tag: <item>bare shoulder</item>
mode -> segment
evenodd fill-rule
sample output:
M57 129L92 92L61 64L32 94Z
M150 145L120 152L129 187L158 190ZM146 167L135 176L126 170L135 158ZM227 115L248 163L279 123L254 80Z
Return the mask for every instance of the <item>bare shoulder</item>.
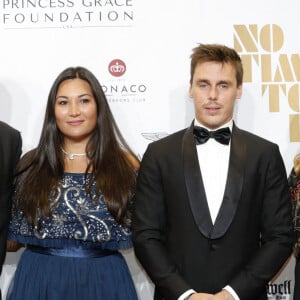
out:
M129 152L126 152L125 155L127 159L131 164L134 168L136 170L138 170L140 166L140 162L136 156Z

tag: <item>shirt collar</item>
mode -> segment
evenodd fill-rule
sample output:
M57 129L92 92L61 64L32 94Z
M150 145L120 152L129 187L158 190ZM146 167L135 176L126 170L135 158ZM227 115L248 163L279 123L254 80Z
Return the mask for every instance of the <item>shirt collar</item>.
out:
M215 129L214 130L214 131L220 129L220 128L224 128L229 127L229 128L232 133L233 122L232 118L230 121ZM195 118L194 121L194 126L199 126L205 128L210 131L211 129L208 128L202 124Z

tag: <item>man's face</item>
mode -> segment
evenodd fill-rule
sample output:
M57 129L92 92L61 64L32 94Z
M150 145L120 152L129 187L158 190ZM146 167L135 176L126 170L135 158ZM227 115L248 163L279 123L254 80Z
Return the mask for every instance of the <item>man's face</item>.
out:
M192 84L191 84L189 93L194 102L195 112L195 116L198 121L205 126L213 130L232 120L235 100L240 98L242 93L242 85L237 86L236 75L235 70L231 64L225 63L224 64L217 62L206 62L197 64L194 73Z

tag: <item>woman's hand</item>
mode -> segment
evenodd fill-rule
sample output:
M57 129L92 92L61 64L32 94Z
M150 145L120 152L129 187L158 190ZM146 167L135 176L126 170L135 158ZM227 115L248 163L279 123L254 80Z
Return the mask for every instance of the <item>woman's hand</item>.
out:
M15 252L20 249L20 248L24 246L24 245L14 241L8 240L7 239L6 247L6 251L9 252Z

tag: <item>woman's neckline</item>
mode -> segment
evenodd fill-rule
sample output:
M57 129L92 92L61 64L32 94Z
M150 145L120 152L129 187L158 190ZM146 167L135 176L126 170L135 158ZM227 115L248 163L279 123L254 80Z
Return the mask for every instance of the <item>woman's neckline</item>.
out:
M86 173L84 172L65 172L62 174L67 175L85 175ZM86 175L91 175L91 173L87 173L88 174Z

